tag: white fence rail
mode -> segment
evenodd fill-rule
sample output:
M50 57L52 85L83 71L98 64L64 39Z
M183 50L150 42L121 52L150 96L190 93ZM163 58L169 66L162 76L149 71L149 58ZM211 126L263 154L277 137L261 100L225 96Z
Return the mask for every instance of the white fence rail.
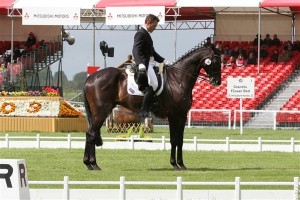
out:
M184 139L183 149L197 151L205 150L228 151L254 151L258 152L267 151L296 152L300 152L300 140L295 140L293 137L289 140L264 140L260 137L256 140L244 140L230 139L228 136L224 139L198 139L195 135L193 139ZM76 148L84 148L85 137L72 137L70 133L66 137L48 136L41 136L38 134L35 136L11 136L7 135L0 137L0 148L69 148L67 149ZM139 138L132 136L129 138L123 138L103 137L104 145L100 148L107 149L135 149L158 150L165 150L170 149L170 139L163 136L160 138Z
M294 182L241 182L240 177L235 177L235 182L186 182L182 181L182 177L177 177L177 181L171 181L167 182L161 181L126 181L125 177L121 176L119 181L70 181L68 176L65 176L63 181L29 181L29 185L58 185L63 185L63 189L58 190L56 189L39 189L35 190L30 186L30 193L32 199L48 199L50 198L67 200L72 199L117 199L121 200L132 199L174 199L178 200L189 199L220 199L225 200L229 199L240 200L254 199L258 200L262 199L285 200L283 199L295 200L299 200L299 177L294 177ZM85 190L90 192L84 192L85 189L70 189L70 185L112 185L119 186L119 189L97 189L89 190ZM255 190L241 189L241 186L273 186L277 187L286 186L290 186L291 189L281 190ZM185 186L230 186L234 187L234 190L230 189L220 190L213 190L197 189L191 190L183 189ZM126 186L173 186L177 189L126 189ZM98 190L99 195L96 194Z
M271 127L268 123L264 125L264 122L261 123L262 127L257 127L260 128L271 128L275 131L278 127L278 122L276 118L276 117L278 113L293 114L300 114L300 110L235 110L233 111L233 115L232 117L231 110L227 109L192 109L188 112L187 123L187 127L189 128L193 126L214 126L213 120L210 124L206 125L204 125L204 123L200 121L197 124L197 121L193 121L192 118L192 114L201 113L212 113L215 117L219 115L224 116L222 117L226 116L228 122L225 122L226 120L222 120L223 122L214 122L218 124L220 124L217 126L228 127L228 129L232 129L231 128L235 129L237 125L237 115L241 113L242 111L242 117L243 115L244 117L245 113L250 113L254 114L261 115L265 113L269 113L271 117L268 116L268 121L271 121ZM289 128L291 127L296 128L294 127L300 128L300 123L297 124L293 123L293 125L287 126L280 126L280 128ZM251 117L250 124L254 117ZM288 120L285 124L289 124ZM244 128L246 127L241 127Z

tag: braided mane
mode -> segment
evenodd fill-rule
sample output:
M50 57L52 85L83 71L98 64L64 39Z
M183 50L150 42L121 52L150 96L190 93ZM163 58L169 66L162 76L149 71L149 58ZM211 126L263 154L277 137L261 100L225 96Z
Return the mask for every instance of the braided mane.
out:
M202 48L202 47L199 43L198 45L194 47L187 52L176 60L173 64L175 64L181 61L187 57L191 54L198 50Z

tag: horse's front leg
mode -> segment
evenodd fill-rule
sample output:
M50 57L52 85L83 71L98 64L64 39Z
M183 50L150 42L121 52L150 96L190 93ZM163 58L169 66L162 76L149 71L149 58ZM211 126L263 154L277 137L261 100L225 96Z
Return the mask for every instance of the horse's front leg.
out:
M177 165L176 158L176 146L175 144L171 144L171 150L170 163L173 167L175 171L179 171L180 169L181 168Z
M187 170L187 169L184 164L183 159L182 149L183 145L184 131L186 119L186 114L183 114L181 115L178 114L176 115L169 116L170 135L171 145L171 164L174 168L176 170L180 169L178 170ZM175 156L176 152L176 147L177 149L177 163L176 160ZM176 165L173 163L176 162Z
M177 163L181 170L187 170L187 169L184 164L183 159L182 151L183 143L181 145L180 143L177 147Z

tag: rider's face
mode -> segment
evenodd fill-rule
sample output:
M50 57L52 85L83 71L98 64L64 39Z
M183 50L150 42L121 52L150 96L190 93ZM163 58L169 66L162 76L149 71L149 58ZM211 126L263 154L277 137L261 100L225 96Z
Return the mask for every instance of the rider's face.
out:
M153 23L147 22L146 25L148 32L152 33L156 28L158 24L158 22L156 21L151 22Z

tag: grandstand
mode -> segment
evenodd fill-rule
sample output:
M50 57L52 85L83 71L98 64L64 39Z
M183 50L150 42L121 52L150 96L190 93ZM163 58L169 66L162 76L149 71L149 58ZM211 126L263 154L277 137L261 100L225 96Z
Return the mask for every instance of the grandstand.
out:
M270 57L260 60L259 73L257 65L248 65L244 68L238 67L233 68L229 67L222 68L222 84L218 87L215 88L208 83L203 81L196 83L193 90L193 100L192 109L230 109L233 117L233 112L240 109L240 103L239 99L231 99L227 98L227 77L255 77L255 98L243 100L243 109L250 110L264 109L275 101L279 94L283 93L288 88L290 84L298 80L294 88L299 88L300 83L299 74L300 52L294 50L294 56L287 62L277 62L279 63L270 62ZM224 113L220 111L219 113L197 112L192 113L191 117L193 121L200 121L206 123L220 123L228 121L228 114ZM275 109L284 111L288 110L299 111L300 92L293 90L292 93L284 102ZM293 123L300 123L300 113L289 113L279 112L277 115L278 123L282 125L286 122ZM258 118L267 120L269 118L261 114L254 114L249 112L243 113L243 122L252 127L259 127L255 119ZM215 44L220 43L224 46L228 45L232 48L238 46L242 46L247 51L250 46L252 46L252 42L242 41L243 42L231 41L216 41ZM282 42L281 46L277 49L282 49L287 42ZM238 124L240 120L238 113L235 120ZM270 53L275 47L270 47L268 49Z
M61 60L62 56L62 40L57 37L52 40L46 41L44 45L36 44L34 49L18 58L16 62L11 65L9 64L11 60L7 61L8 63L2 62L0 63L1 67L0 74L0 90L11 91L26 90L40 90L42 85L45 86L52 86L50 72L50 65L56 62ZM0 55L6 56L10 57L11 47L11 41L0 41ZM43 70L47 70L47 74L46 81L42 84L38 74ZM14 41L14 46L19 47L25 45L26 41Z

